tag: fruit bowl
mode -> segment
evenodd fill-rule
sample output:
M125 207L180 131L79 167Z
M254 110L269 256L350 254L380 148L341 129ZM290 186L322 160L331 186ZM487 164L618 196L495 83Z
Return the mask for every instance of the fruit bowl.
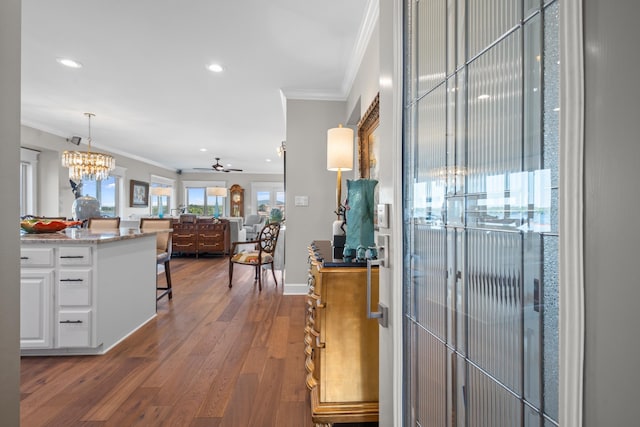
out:
M28 219L24 220L21 220L20 225L22 229L28 233L52 233L60 231L68 227L83 224L79 221L48 220L33 219Z

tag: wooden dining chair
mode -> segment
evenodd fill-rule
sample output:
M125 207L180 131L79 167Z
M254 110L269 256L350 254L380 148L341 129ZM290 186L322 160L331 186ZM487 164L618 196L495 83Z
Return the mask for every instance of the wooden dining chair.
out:
M87 228L94 231L97 230L115 230L119 228L120 224L120 217L94 217L88 219Z
M156 274L156 289L160 292L157 296L157 301L166 295L170 301L172 298L172 286L170 270L170 264L172 249L172 221L171 219L149 218L141 218L140 227L141 231L150 230L167 230L156 234L157 239L156 250L156 258L157 264L162 264L164 268L167 285L164 287L158 287Z
M255 268L255 275L254 284L257 279L260 292L262 289L262 275L260 270L263 265L270 265L275 284L277 287L277 282L274 269L274 255L280 229L280 223L274 222L265 225L260 232L257 239L248 241L238 242L233 242L231 248L229 264L229 289L232 285L233 270L235 264L248 265ZM235 254L237 245L245 245L254 243L255 247L252 251L242 251Z

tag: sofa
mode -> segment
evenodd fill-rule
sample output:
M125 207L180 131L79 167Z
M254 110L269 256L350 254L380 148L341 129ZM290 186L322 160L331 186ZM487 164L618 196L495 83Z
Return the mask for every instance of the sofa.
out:
M230 224L230 243L241 241L247 241L246 231L244 228L244 221L242 217L225 217L224 219L228 220Z
M266 223L266 217L261 215L256 214L252 214L247 216L243 227L246 233L246 240L254 240L262 229Z

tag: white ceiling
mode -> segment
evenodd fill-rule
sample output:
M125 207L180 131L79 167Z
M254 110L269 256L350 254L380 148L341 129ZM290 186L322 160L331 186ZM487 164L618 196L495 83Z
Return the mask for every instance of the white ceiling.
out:
M67 138L76 135L82 137L81 149L86 149L88 122L83 113L91 112L96 115L91 121L92 147L123 154L175 170L209 167L217 156L226 165L252 173L283 173L283 165L275 150L286 139L284 97L300 99L344 99L361 59L364 44L368 41L370 17L376 0L245 0L22 0L22 124ZM79 70L61 66L56 58L72 58L84 65ZM225 68L224 73L214 74L205 67L215 61Z

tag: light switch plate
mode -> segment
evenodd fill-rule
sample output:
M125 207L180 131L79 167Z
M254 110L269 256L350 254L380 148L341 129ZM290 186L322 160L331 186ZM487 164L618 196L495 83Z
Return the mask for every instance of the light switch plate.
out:
M295 196L294 201L295 206L300 207L306 207L309 205L308 196Z
M387 204L378 204L377 207L377 224L379 228L389 228L389 205Z

